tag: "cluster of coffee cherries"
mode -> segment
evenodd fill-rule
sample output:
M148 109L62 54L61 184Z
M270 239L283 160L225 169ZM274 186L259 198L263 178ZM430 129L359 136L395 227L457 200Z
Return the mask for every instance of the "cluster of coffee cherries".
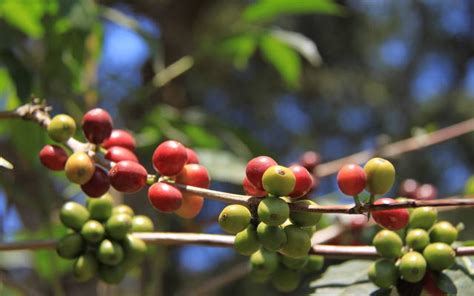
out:
M147 253L147 247L144 241L132 235L132 232L152 232L154 227L152 222L147 216L139 215L134 215L134 211L126 205L119 205L114 207L112 198L108 193L98 198L89 198L85 207L78 203L70 201L64 204L60 211L60 219L63 225L68 228L68 234L61 238L57 245L57 252L60 257L74 261L73 266L73 275L79 281L87 281L98 275L100 279L109 284L118 284L125 277L126 273L141 263Z
M300 281L300 271L304 269L313 271L322 269L323 257L308 255L311 247L311 238L321 217L320 213L290 211L289 204L308 206L317 204L313 201L305 198L306 194L310 191L313 185L313 178L306 168L299 165L295 165L288 168L278 165L276 161L266 156L259 156L249 161L246 168L246 175L243 182L243 186L251 195L260 197L257 206L233 204L228 206L223 209L218 219L219 224L224 231L231 234L235 234L234 248L239 253L250 257L253 278L260 281L271 280L273 284L279 291L288 292L296 289Z
M431 200L437 198L437 188L432 184L427 183L423 184L418 183L415 179L407 179L400 183L399 190L399 195L407 198L419 200Z

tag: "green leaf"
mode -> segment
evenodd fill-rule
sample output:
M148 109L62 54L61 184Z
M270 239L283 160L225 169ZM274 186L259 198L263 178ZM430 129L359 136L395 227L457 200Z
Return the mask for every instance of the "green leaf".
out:
M201 164L205 166L208 170L211 175L211 179L216 181L227 182L239 185L241 185L244 177L246 162L244 159L239 158L233 154L229 152L220 150L208 149L195 149L198 155Z
M255 51L257 44L257 38L253 34L246 33L231 37L230 37L222 41L222 42L218 48L218 52L223 55L230 56L233 60L234 66L239 69L244 69L247 65L250 58Z
M474 176L472 176L466 181L464 189L464 194L467 195L474 195Z
M260 47L263 56L265 60L274 66L281 76L290 87L295 88L299 86L299 81L301 70L301 61L299 57L295 51L289 47L284 43L271 35L267 35L262 37L260 41Z
M314 66L317 66L321 64L322 60L316 45L312 40L305 36L300 33L296 32L278 29L272 31L271 35L295 50L309 62Z
M9 161L4 158L0 156L0 167L7 168L5 169L10 169L10 170L14 168L13 164L9 162Z
M467 270L461 267L461 265L455 265L452 269L444 271L440 277L438 281L438 287L450 295L466 296L471 295L474 288L474 277L468 274Z
M186 124L182 129L191 141L193 146L208 148L218 148L222 146L222 143L220 139L210 133L204 128L200 126L190 124Z
M309 14L318 13L325 14L340 15L344 12L342 7L331 0L296 0L298 1L290 0L261 0L253 4L248 6L243 13L243 19L250 22L257 21L267 21L281 15L290 14Z

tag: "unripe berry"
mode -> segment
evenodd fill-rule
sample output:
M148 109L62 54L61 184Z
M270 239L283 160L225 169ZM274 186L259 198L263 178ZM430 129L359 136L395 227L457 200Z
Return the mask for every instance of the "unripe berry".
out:
M413 179L405 179L400 185L400 187L399 192L400 196L412 199L416 199L417 193L416 193L419 186L419 185L417 181Z
M421 281L424 276L426 271L427 263L424 257L418 252L413 251L409 252L402 256L399 263L399 271L402 278L406 281L411 283L415 283Z
M359 194L363 191L366 186L366 181L367 183L365 171L359 166L355 164L349 164L342 167L339 171L337 175L337 181L339 188L344 195L354 196Z
M122 244L124 252L124 258L121 263L126 269L130 269L142 262L146 255L147 249L146 243L142 240L128 233L122 241Z
M282 166L277 165L269 168L265 171L262 177L262 185L265 191L271 194L278 196L286 196L293 191L295 187L296 179L294 174L291 170L287 168Z
M289 217L289 206L285 201L280 198L276 197L267 197L260 202L257 209L259 219L263 222L271 226L277 226L283 224Z
M115 285L119 284L124 278L127 272L127 270L124 265L120 264L119 265L111 266L103 264L102 263L99 267L99 273L98 271L99 277L100 279L108 284Z
M139 162L137 156L130 150L123 147L118 146L114 146L109 148L108 147L107 151L104 156L107 160L115 162L119 162L125 160L133 161L134 162Z
M93 220L89 220L82 227L80 232L83 238L88 242L93 243L97 243L101 241L104 238L105 234L105 230L103 226L100 222Z
M84 114L82 121L82 128L85 136L90 143L100 144L111 135L113 126L112 119L108 112L100 108L96 108L91 110Z
M279 267L272 276L272 283L273 285L278 291L287 293L292 291L296 289L298 286L300 282L300 275L297 271L282 267Z
M281 248L285 244L287 240L286 234L281 226L270 226L262 222L257 226L257 232L258 238L263 247L269 251L275 252Z
M65 259L73 259L79 257L83 253L86 246L85 243L80 234L76 233L71 233L73 234L68 234L61 238L58 242L56 248L57 254L61 257Z
M93 175L95 170L94 161L84 152L77 152L70 155L65 165L65 172L66 176L70 182L75 183L81 185L87 183L91 179Z
M401 255L403 243L399 235L392 231L386 230L382 230L377 233L373 239L373 244L379 254L383 257L391 259L399 257Z
M89 213L87 209L82 205L75 202L66 202L62 207L60 211L60 219L63 224L67 227L76 230L80 230L89 218Z
M393 231L399 230L403 228L408 224L409 218L409 213L407 209L393 209L391 210L387 210L373 211L372 214L374 221L381 226L390 230L395 230ZM383 204L392 204L397 202L390 198L382 198L375 201L374 205Z
M90 214L90 219L96 220L101 222L106 220L111 216L113 208L113 200L111 195L109 194L104 194L104 195L98 198L91 198L87 199L87 209L89 210Z
M248 177L244 177L243 182L243 188L246 194L248 195L260 197L266 196L267 194L264 190L260 190L253 185L247 178Z
M124 258L124 254L123 249L120 244L114 241L108 240L110 239L104 239L100 244L97 250L97 259L102 263L106 265L115 266L119 264L123 259Z
M96 166L93 174L89 181L81 185L82 190L87 196L92 197L99 197L103 195L108 191L110 187L110 183L108 175L103 169Z
M430 238L427 232L423 229L418 228L416 229L410 229L406 237L406 242L407 246L417 251L422 251L430 242Z
M118 129L114 129L111 133L110 137L105 140L102 144L104 148L108 149L115 146L119 146L127 149L131 151L134 151L136 147L136 142L133 136L128 132L124 130Z
M246 170L246 176L248 180L258 189L263 191L265 190L262 184L262 177L265 172L269 167L277 165L276 161L271 158L267 156L259 156L252 159L247 163Z
M308 151L304 153L303 153L299 161L300 165L306 168L308 171L313 172L313 171L321 162L321 158L319 154L313 151Z
M279 251L284 255L294 258L301 258L307 255L311 247L311 242L310 238L306 233L306 232L297 226L293 225L289 225L284 228L287 237L287 241Z
M410 228L421 228L427 230L433 226L437 219L437 211L435 208L431 207L421 207L413 210L410 216L409 223Z
M154 184L149 188L148 193L148 197L149 201L153 207L157 210L164 212L173 212L180 208L182 204L182 200L183 198L182 194L179 190L172 186L165 183L159 182Z
M109 237L115 240L122 240L132 228L132 219L130 215L122 213L123 214L119 214L113 215L109 218L105 224L105 229L107 233L108 237Z
M232 204L225 207L219 215L218 222L221 228L226 232L230 234L236 234L242 231L247 228L250 223L251 219L251 214L249 210L245 206L236 204Z
M89 280L93 278L97 274L98 268L98 263L94 255L90 254L85 254L76 259L73 265L72 272L75 279L80 282L84 282Z
M115 206L112 211L112 215L122 214L126 214L133 218L134 214L134 212L132 208L127 205L123 204L122 204Z
M289 197L297 199L305 195L309 192L310 192L313 187L314 183L314 180L312 176L305 167L298 165L293 165L288 168L294 173L295 177L295 183L293 191L289 193Z
M204 203L204 198L201 196L187 192L183 192L182 194L183 196L182 203L180 207L175 212L175 214L183 218L187 219L191 219L197 216L201 211L203 207Z
M395 265L392 261L385 259L380 259L370 265L368 274L370 281L380 288L389 288L396 285L398 278L398 271Z
M458 230L450 223L446 221L441 221L432 226L431 230L430 228L429 236L432 242L441 242L445 243L449 245L451 244L457 239L458 235Z
M50 122L47 128L48 136L53 140L57 142L63 143L65 142L74 135L76 130L76 126L75 122L73 118L64 114L60 114L53 117Z
M262 244L259 242L255 226L251 224L242 231L236 234L234 242L234 248L239 254L249 256L259 250Z
M183 168L187 161L187 153L185 147L180 143L176 141L169 140L162 143L156 148L153 154L152 160L153 164L155 170L161 174L167 176L173 176L178 174Z
M367 189L370 193L375 194L384 194L390 190L395 180L395 169L393 165L387 160L380 158L373 158L367 162L364 168L367 180Z
M54 145L45 145L39 153L39 157L42 164L49 169L56 171L60 171L64 169L68 156L64 149L58 146Z
M445 243L437 242L428 245L423 251L423 255L431 270L440 271L450 268L455 262L455 258L456 254L452 247Z
M275 271L278 267L279 259L278 261L278 256L276 253L267 251L262 249L254 253L250 256L250 262L252 270L253 270L258 273L264 273L269 274Z
M321 213L313 212L306 212L290 211L290 215L289 218L291 222L295 225L302 227L306 227L313 226L317 224L321 218ZM293 202L292 203L292 204L297 205L305 205L303 206L317 205L317 203L313 201L308 199L303 199L305 200L300 200Z
M287 268L295 270L299 270L304 268L308 262L309 258L309 255L306 256L301 258L294 258L285 256L281 256L280 259L282 264Z
M134 232L153 232L154 230L154 225L152 221L149 217L142 215L137 215L132 218L132 227L131 231Z
M417 188L416 195L416 199L421 200L429 200L436 199L437 195L437 190L435 186L431 184L423 184Z
M189 148L186 148L187 158L187 164L198 164L200 163L197 155L195 151Z
M176 177L176 183L188 185L203 188L209 188L210 184L210 178L207 170L204 166L197 164L186 164L181 171Z
M140 190L145 186L147 179L147 173L144 167L138 163L131 161L126 160L118 162L115 166L110 169L109 174L110 182L113 188L114 188L118 191L126 193L132 193L136 192Z

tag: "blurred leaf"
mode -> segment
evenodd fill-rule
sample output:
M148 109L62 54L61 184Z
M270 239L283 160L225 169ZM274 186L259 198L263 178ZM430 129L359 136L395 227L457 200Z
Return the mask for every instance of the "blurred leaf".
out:
M450 295L466 296L471 295L474 288L474 280L473 276L468 274L465 269L458 265L457 265L452 268L443 272L438 281L438 287Z
M10 170L14 168L13 164L9 162L9 161L4 158L0 156L0 167L3 167L7 169L11 169Z
M474 195L474 176L471 176L466 182L464 188L464 195Z
M11 49L6 49L0 52L0 60L8 70L8 74L12 82L14 83L17 95L19 99L24 100L28 99L30 97L32 90L32 75L26 64L18 58L16 53Z
M272 31L271 35L277 39L281 41L300 53L304 58L314 66L320 65L322 61L318 49L316 45L312 40L305 36L299 33L295 32L277 29Z
M186 134L195 146L207 148L218 148L222 146L221 140L217 137L208 132L205 128L196 125L186 124L182 129Z
M236 184L241 185L244 176L246 161L237 157L233 154L229 152L225 151L210 149L201 149L196 149L201 164L205 166L208 170L211 175L211 179L216 181L227 182Z
M218 49L219 53L228 56L232 57L234 65L237 69L242 69L246 67L250 58L255 51L257 45L257 41L256 37L252 34L244 33L224 40L220 45Z
M243 15L244 20L249 21L265 21L270 20L280 15L289 14L308 14L317 13L339 15L343 13L342 7L331 0L300 0L296 1L290 0L260 0L253 4L248 6Z
M271 35L267 35L262 37L260 41L260 46L264 59L266 60L275 67L282 77L290 87L295 88L299 85L299 81L301 70L301 62L299 57L294 50L289 47L284 43Z

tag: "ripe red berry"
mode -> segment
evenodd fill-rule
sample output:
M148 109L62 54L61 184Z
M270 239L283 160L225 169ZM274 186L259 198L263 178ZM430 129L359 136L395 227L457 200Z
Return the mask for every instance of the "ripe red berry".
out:
M269 167L276 166L277 162L271 158L267 156L259 156L254 158L249 161L246 167L246 176L249 181L258 189L264 191L262 183L262 177L265 172Z
M366 186L366 175L363 168L358 165L354 164L349 164L342 167L339 171L337 177L337 182L340 189L345 195L353 196L357 195L363 191Z
M42 164L49 169L56 171L60 171L64 169L68 156L64 149L58 146L54 145L45 145L39 153L39 157Z
M110 137L112 130L113 122L112 124L112 119L108 112L100 108L96 108L89 111L83 116L82 123L82 128L85 136L89 142L96 144L100 144L106 139Z
M424 184L420 186L419 186L416 191L415 198L419 200L429 200L436 199L437 195L437 190L435 186L431 184Z
M154 208L160 211L165 212L171 212L175 211L181 207L183 198L182 193L178 189L168 184L159 182L154 184L149 188L148 193L148 197L151 204Z
M147 178L147 174L146 170L143 166L138 163L131 161L126 160L118 162L115 166L110 169L109 174L110 182L113 188L114 188L118 191L126 193L133 193L138 191L143 188L146 183Z
M319 154L313 151L308 151L304 153L303 153L301 157L300 158L300 165L301 165L311 172L321 163L321 158Z
M130 150L123 147L118 146L114 146L109 148L105 154L105 158L108 160L115 162L119 162L125 160L133 161L135 162L139 162L138 159L134 153Z
M403 197L414 199L416 198L416 192L419 186L418 182L416 180L412 179L406 179L400 184L399 195Z
M373 211L372 214L374 221L381 226L387 229L395 231L404 228L408 224L409 218L409 213L407 209L393 209L391 210L387 210ZM375 205L382 204L390 204L397 203L397 201L393 199L389 198L381 198L374 202Z
M312 189L314 184L314 180L312 176L306 168L302 166L298 165L294 165L289 167L290 170L294 173L296 180L295 185L293 191L288 195L293 198L297 198L301 197L305 195Z
M108 175L104 170L96 166L93 174L90 180L86 183L80 186L82 190L87 196L92 197L99 197L103 195L108 191L110 187L110 183Z
M263 190L260 190L253 185L247 178L248 177L244 177L243 182L243 188L246 194L259 197L266 196L267 194L268 193Z
M207 170L204 166L197 164L186 164L183 169L176 177L176 183L205 188L209 188L210 184L210 178Z
M134 151L136 147L136 142L133 136L128 132L124 130L118 129L114 129L111 133L110 137L105 140L102 145L103 147L107 149L114 146L118 146L123 147L132 151Z
M195 151L189 148L186 148L187 158L187 164L198 164L200 163L197 155Z
M186 148L180 143L176 141L169 140L162 143L155 149L152 159L153 165L156 171L163 175L168 176L173 176L178 174L183 168L186 163L187 159L187 155Z
M430 270L428 270L425 275L423 279L423 288L427 293L428 295L433 296L442 296L446 295L446 292L445 292L438 287L437 280L437 276Z

